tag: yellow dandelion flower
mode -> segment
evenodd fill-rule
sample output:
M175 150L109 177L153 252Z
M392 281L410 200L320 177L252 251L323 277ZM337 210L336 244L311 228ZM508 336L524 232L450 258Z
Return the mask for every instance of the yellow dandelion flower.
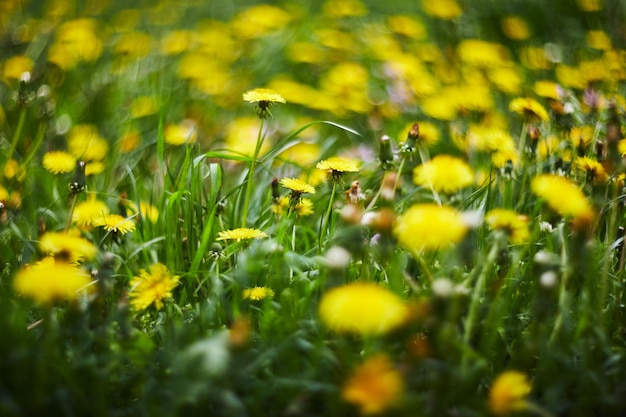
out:
M306 193L311 194L315 194L316 190L313 186L300 179L294 178L284 178L280 180L280 184L284 187L292 191L292 195L295 194L299 196Z
M402 299L390 291L376 284L367 282L356 282L331 289L323 295L319 305L319 314L323 322L331 329L338 332L353 333L363 335L381 335L393 330L402 325L407 317L407 307Z
M625 157L626 155L626 139L623 139L618 142L618 151L622 157Z
M72 218L73 223L74 223L81 228L88 229L95 226L95 220L103 217L109 213L109 209L105 203L95 198L95 195L92 194L88 200L77 204L75 207Z
M359 0L328 0L324 3L323 10L324 14L336 18L348 17L361 16L367 13L367 9L365 5Z
M76 166L76 158L70 154L66 152L62 151L50 151L43 155L42 163L45 169L54 174L60 174L72 172Z
M547 112L543 106L535 100L530 98L525 98L516 98L511 101L509 105L509 110L521 116L526 120L536 120L547 121L549 117Z
M267 4L263 4L250 7L235 15L231 21L231 27L234 33L242 37L249 39L259 38L270 34L286 26L291 21L291 16L289 12L281 8Z
M0 186L0 202L5 202L9 199L10 195L8 191L1 185Z
M561 87L556 83L551 81L545 80L535 81L533 89L536 94L541 97L549 98L555 100L561 99Z
M68 135L68 149L71 154L77 158L86 162L97 160L99 161L104 159L108 152L108 144L106 140L100 136L97 128L92 125L75 125L70 131Z
M70 263L52 258L46 258L31 266L21 269L16 275L13 284L17 293L29 297L42 304L51 304L57 301L75 298L81 291L85 290L91 281L89 275L78 267Z
M139 118L144 117L155 114L159 109L159 105L155 97L151 96L142 96L136 98L132 103L130 107L130 114L131 118Z
M154 224L158 221L159 217L159 212L158 208L153 205L146 202L139 202L139 210L141 214L142 218L146 219ZM135 210L136 212L136 205Z
M217 240L235 240L237 241L253 239L259 239L269 237L266 233L262 231L257 229L247 228L238 228L236 229L228 230L219 232Z
M527 23L522 17L518 16L508 16L502 19L502 28L505 35L509 38L515 40L523 40L527 39L530 35L530 31Z
M139 275L134 277L130 282L131 289L129 293L130 303L136 311L144 310L154 303L157 310L163 308L163 300L172 297L172 290L179 284L179 276L172 275L166 266L160 263L157 263L150 266L147 270L141 269Z
M518 244L527 242L529 238L529 231L528 224L529 220L527 216L519 214L512 210L498 208L489 211L485 217L485 221L492 230L503 230L507 235L511 243Z
M476 66L488 68L492 66L502 65L504 61L503 57L506 55L505 49L500 45L496 43L488 42L476 39L468 39L461 41L457 49L457 52L462 62Z
M569 133L569 139L576 149L585 150L592 143L594 135L594 127L586 125L588 126L577 126L572 128Z
M294 209L296 211L297 215L303 217L308 216L314 214L314 208L313 203L310 199L306 198L302 198L299 202L295 204Z
M148 55L152 48L151 47L152 40L150 36L144 33L135 31L131 31L120 35L113 48L116 53L125 57L132 58L139 58Z
M269 288L265 287L261 287L257 286L257 287L245 289L243 290L242 297L244 299L249 299L253 301L259 301L268 298L273 297L275 294L273 290Z
M270 106L276 103L286 103L286 101L280 94L273 90L264 88L257 88L246 92L242 95L244 100L251 103L256 103L257 107L257 113L260 118L266 118L271 114L269 110Z
M11 80L19 80L24 72L32 72L34 64L32 60L28 57L19 55L21 56L14 56L7 59L4 64L4 68L3 72L4 78Z
M42 251L48 255L74 262L81 262L85 260L90 260L94 259L97 253L97 247L91 242L81 237L58 232L46 232L40 239L39 245Z
M586 12L594 12L602 10L602 5L603 1L601 0L577 0L578 5L580 9Z
M517 371L508 371L499 375L493 383L489 395L489 407L492 412L497 415L508 415L515 411L519 411L523 409L527 406L526 398L531 391L532 387L528 378L525 374Z
M368 415L381 413L391 407L400 398L404 391L404 381L400 372L396 369L391 361L386 354L381 353L366 359L365 362L356 368L353 373L343 386L341 394L344 401L354 404L358 407L363 415Z
M127 233L135 230L135 222L120 215L116 214L108 214L92 220L94 226L102 227L108 232L115 233L119 233L123 235Z
M595 49L602 50L610 50L612 46L612 42L608 35L604 31L600 30L591 30L586 33L586 38L587 44L591 47Z
M432 17L437 18L444 20L453 20L457 18L461 15L463 11L459 5L456 0L439 0L437 1L423 0L422 5L424 12L428 15Z
M416 185L430 188L437 192L442 192L448 194L453 194L474 183L474 172L466 162L459 158L448 155L437 155L431 160L421 165L417 166L414 170L414 181Z
M87 176L96 175L101 173L104 171L105 167L104 163L100 161L91 161L86 164L85 169L85 175Z
M174 55L179 54L186 51L191 43L192 39L192 35L191 31L185 30L175 30L165 34L161 40L160 49L161 53L165 55Z
M355 160L339 157L333 157L321 161L316 164L316 168L319 170L326 171L328 175L331 180L336 181L340 180L345 172L359 172L359 163Z
M284 196L275 200L272 205L271 209L275 214L279 216L283 214L283 212L289 208L290 204L290 198L286 196Z
M564 217L571 217L585 221L590 221L593 216L593 210L591 205L583 193L576 184L565 178L556 175L548 174L543 174L533 178L531 185L531 190L538 196L545 200L549 207Z
M423 143L427 148L435 144L439 141L441 135L440 131L434 123L428 122L423 122L418 122L419 130L419 136L417 140L418 142ZM413 121L405 126L401 133L399 137L403 139L403 140L407 138L412 129L415 124Z
M415 18L405 15L392 15L387 18L387 25L395 33L417 40L421 40L427 38L427 30L423 23Z
M164 130L164 141L169 144L178 146L179 145L194 143L198 137L198 132L196 122L190 119L186 119L179 124L168 124Z
M587 179L593 182L594 185L603 185L610 179L606 171L600 162L595 159L586 156L576 158L573 163L573 169L577 172L584 173Z
M226 134L225 143L226 147L230 152L252 156L255 150L257 143L257 138L260 122L256 117L251 116L249 117L241 117L234 120L226 126ZM263 141L263 142L259 155L262 155L270 149L270 141Z
M447 206L438 206L435 204L416 204L408 209L405 213L398 217L394 229L394 234L398 240L401 246L411 250L421 251L422 250L435 250L441 247L447 247L460 241L467 234L468 227L456 210Z
M13 159L11 159L6 161L3 173L5 178L9 180L15 179L19 182L23 181L26 172L23 166L20 166L19 162Z

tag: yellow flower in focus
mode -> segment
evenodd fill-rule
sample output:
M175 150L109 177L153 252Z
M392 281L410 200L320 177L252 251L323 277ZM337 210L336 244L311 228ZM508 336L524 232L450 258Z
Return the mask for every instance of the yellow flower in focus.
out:
M185 119L179 124L168 124L164 130L164 142L175 146L194 143L198 137L198 132L196 124L192 119Z
M326 171L331 171L334 173L355 172L359 172L359 163L355 160L346 158L338 157L332 157L321 161L316 164L316 169Z
M24 72L32 72L34 64L32 60L28 57L19 55L21 56L14 56L7 59L4 64L3 73L4 78L10 80L19 80Z
M135 230L135 222L120 215L116 214L108 214L93 220L93 225L98 227L102 227L108 232L114 233L118 233L123 235L127 233Z
M242 298L245 299L249 299L253 301L259 301L268 298L273 297L275 294L273 290L269 288L265 287L258 287L243 289Z
M573 167L576 172L584 173L587 179L593 182L593 184L597 186L605 184L609 180L609 176L600 162L595 159L586 156L576 158L573 163Z
M424 187L428 187L437 192L442 192L448 194L453 194L474 183L474 172L466 162L459 158L448 155L437 155L431 160L417 166L414 170L414 183Z
M527 216L519 214L512 210L498 208L489 211L485 217L485 221L491 230L503 230L507 235L511 243L515 244L519 244L527 242L529 238L529 231L528 224L529 220Z
M134 277L130 282L130 290L129 295L130 303L136 311L141 311L146 309L154 303L157 310L163 308L163 300L172 297L172 290L179 284L179 276L173 276L165 265L157 263L150 266L147 270L141 269L139 275Z
M50 151L43 155L42 163L45 169L54 174L59 174L72 172L76 166L76 158L70 154L66 152L62 151Z
M344 401L354 404L358 407L363 415L377 414L382 412L393 406L395 402L399 400L404 391L404 381L401 374L395 368L387 355L381 353L366 359L365 362L356 368L351 376L344 384L341 394Z
M269 237L266 233L262 231L257 229L245 228L238 228L236 229L228 230L219 232L217 240L235 240L237 241L253 239L259 239Z
M264 88L259 88L247 91L243 95L243 100L252 103L256 103L257 107L257 113L260 118L266 118L272 113L268 110L274 103L286 103L286 101L280 94L273 90Z
M536 120L547 121L549 117L547 112L543 106L535 100L530 98L516 98L511 101L509 105L509 110L521 116L526 120Z
M531 391L532 387L528 378L525 374L517 371L508 371L499 375L492 384L489 394L489 407L492 412L497 415L508 415L515 411L523 410L527 405L526 398Z
M452 20L458 18L462 14L462 10L456 0L439 0L435 1L427 0L423 0L422 5L424 12L428 15L432 17L441 19L446 20Z
M91 280L88 274L76 266L67 262L53 259L54 258L46 258L30 266L22 269L16 274L13 284L16 291L18 293L31 298L41 304L49 304L67 299L75 298L81 291L85 290Z
M101 137L96 127L92 125L75 125L70 131L68 135L68 151L75 157L86 162L97 160L98 161L104 159L108 152L108 144L106 140Z
M531 185L531 189L536 195L545 200L549 207L564 217L570 217L584 221L590 222L593 217L593 209L586 197L576 184L565 178L556 175L548 174L543 174L533 178Z
M58 232L46 232L40 239L39 245L42 251L47 255L54 256L55 258L70 261L75 263L94 259L97 253L97 247L89 241L81 237Z
M300 179L294 178L284 178L280 180L280 184L284 187L292 191L292 195L295 194L299 197L302 194L308 193L309 194L315 194L316 190L313 186Z
M519 41L527 39L530 35L530 31L527 23L524 19L519 16L508 16L502 19L502 28L504 33L508 38Z
M88 200L77 204L75 207L71 221L81 228L88 229L95 226L95 221L109 214L109 209L105 203L95 198L95 195L92 194Z
M407 317L407 307L402 299L390 291L376 284L368 282L357 282L330 289L323 295L319 305L319 314L322 321L333 331L366 335L381 335L389 332L404 324Z
M467 232L468 228L461 216L455 209L447 206L439 206L435 204L416 204L408 209L406 212L398 217L394 229L394 234L400 245L407 249L416 251L429 250L434 250L447 247L462 240Z

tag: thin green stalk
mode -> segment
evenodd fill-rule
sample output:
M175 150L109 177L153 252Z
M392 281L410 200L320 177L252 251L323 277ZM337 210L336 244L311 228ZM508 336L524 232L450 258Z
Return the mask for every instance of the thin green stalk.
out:
M321 253L325 233L330 221L332 214L332 209L337 185L334 180L332 183L332 188L327 209L323 219L323 223L319 233L319 243L318 241L319 252Z
M18 123L11 142L11 146L7 155L7 161L12 159L13 154L16 148L22 132L25 121L26 113L26 109L23 107L19 114Z
M598 317L600 317L603 323L605 314L604 305L607 299L609 286L609 276L611 264L611 254L614 250L613 242L616 240L617 230L618 202L618 196L613 195L612 202L610 210L608 227L606 241L606 247L602 263L600 284L601 282L600 298L597 305L598 311ZM617 294L617 288L614 288L613 294ZM615 287L615 279L613 282ZM593 291L592 287L589 291ZM608 307L606 312L609 312ZM615 191L619 194L618 190Z
M241 227L246 227L248 215L249 205L251 197L254 174L257 161L263 143L264 137L263 133L264 123L265 119L261 118L261 122L260 125L257 139L255 149L251 163L248 173L246 181L246 191L242 213Z
M27 167L30 162L34 157L39 149L44 138L46 129L44 124L40 124L33 144L30 148L29 152L26 158L22 164L22 166Z
M566 246L563 229L563 223L558 226L559 235L562 247L561 252L561 263L562 273L559 291L558 310L558 314L554 324L552 332L549 339L549 345L553 344L562 326L564 318L564 314L568 309L569 292L567 290L568 281L571 274L571 269L569 265L569 261Z
M520 158L523 158L524 153L526 145L526 139L528 130L528 126L526 122L524 122L520 133L519 144L519 154Z

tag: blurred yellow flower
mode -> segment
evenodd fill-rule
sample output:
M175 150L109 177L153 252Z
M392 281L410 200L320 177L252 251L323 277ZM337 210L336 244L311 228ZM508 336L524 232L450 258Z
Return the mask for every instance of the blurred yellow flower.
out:
M450 94L450 90L445 90L440 94L424 98L421 102L421 108L426 115L439 120L449 121L455 119L457 112L457 102L456 98Z
M551 98L549 99L557 100L561 98L561 87L556 83L552 81L546 80L535 81L533 89L536 94L541 97Z
M412 39L419 40L425 39L427 36L427 30L423 23L414 17L406 15L392 15L387 18L387 24L391 30L398 34L405 36Z
M104 171L105 167L104 163L100 161L91 161L93 162L88 162L85 167L85 175L87 176L96 175L101 173Z
M448 247L455 243L459 242L467 233L468 227L460 214L453 208L446 206L439 206L435 204L416 204L408 209L406 212L398 217L394 229L394 234L398 240L399 244L405 248L416 251L429 250L435 250Z
M19 182L23 181L25 174L25 170L23 166L20 166L19 162L13 159L10 159L5 162L3 173L5 178L8 180L16 179Z
M130 112L131 118L139 118L155 114L159 110L159 106L157 101L154 96L141 96L134 99L130 107Z
M241 37L249 39L258 38L266 36L277 30L287 26L291 19L290 14L286 11L278 7L266 4L250 7L234 16L231 22L233 33Z
M389 332L404 324L407 317L407 306L400 297L388 290L374 283L368 282L355 282L343 286L332 288L323 295L319 304L319 315L323 322L332 330L338 332L353 333L363 335L381 335Z
M611 49L612 45L611 39L608 36L605 31L599 30L591 30L586 33L586 38L587 44L591 47L595 49L602 50L607 50Z
M134 31L121 34L114 46L114 52L127 58L140 58L148 55L152 48L151 49L152 38L147 34L142 32Z
M356 368L348 380L344 383L341 394L344 401L355 404L363 415L377 414L383 412L394 405L400 398L404 391L404 381L402 376L386 354L380 353L367 359L360 365Z
M581 10L588 12L593 12L602 10L602 5L603 1L601 0L577 0L578 5Z
M435 1L427 0L422 0L422 6L425 13L429 16L445 20L451 20L455 19L461 15L463 11L459 5L456 0L439 0Z
M489 407L492 412L497 415L508 415L516 411L523 410L527 405L526 398L531 391L532 387L528 377L523 373L516 371L507 371L502 373L496 378L491 387L489 394Z
M127 233L135 230L135 222L120 215L116 214L106 214L106 215L96 218L92 221L93 226L102 227L108 232L114 233L118 233L123 235Z
M154 224L158 221L159 217L159 212L158 208L151 204L143 201L139 203L139 210L143 219L147 219L149 221Z
M515 98L510 102L509 106L509 110L521 116L528 121L534 120L547 121L549 117L547 112L543 106L535 100L530 98Z
M95 226L95 220L103 217L109 213L109 209L105 203L96 199L95 195L93 193L87 200L76 205L73 213L72 220L75 224L81 228L88 229Z
M336 101L337 106L331 109L335 114L342 115L349 111L360 113L366 113L372 109L372 103L368 95L368 89L369 71L362 65L355 62L342 62L331 67L321 80L320 84L322 91Z
M81 237L59 232L47 232L40 238L39 245L41 249L46 255L53 256L57 259L73 262L81 262L85 260L90 260L94 259L97 253L97 247L91 242Z
M438 142L440 138L440 131L434 123L428 122L418 121L419 129L419 138L416 140L424 144L426 147L430 147ZM401 143L406 141L409 133L412 129L415 122L411 122L406 124L404 128L401 132L399 136Z
M91 281L89 275L78 267L65 261L57 260L53 258L46 258L30 266L25 267L18 271L13 282L16 292L33 299L37 302L43 304L51 304L55 302L77 297L81 291L85 290Z
M500 67L490 68L487 74L489 80L501 91L513 95L519 93L520 89L521 89L522 79L517 69L513 66L498 66Z
M519 41L527 39L530 35L530 31L527 23L522 17L518 16L507 16L502 19L502 28L504 33L508 38Z
M361 16L367 13L367 9L365 5L359 0L328 0L324 2L323 9L323 13L330 16L337 18L348 17Z
M295 204L294 209L296 211L297 215L303 217L308 216L314 214L313 203L310 199L306 198L303 198Z
M58 65L65 70L74 68L77 64L83 61L94 61L101 55L103 48L102 40L98 36L99 29L97 22L93 19L82 18L65 22L57 29L55 39L48 52L48 60Z
M32 72L34 64L30 58L26 56L19 55L8 58L4 63L3 73L4 79L13 80L19 80L24 72Z
M428 187L437 192L441 192L447 194L453 194L474 183L474 172L466 162L459 158L448 155L437 155L431 160L417 166L414 170L414 183L419 186Z
M273 290L269 288L265 287L261 287L257 286L257 287L245 289L243 290L242 297L244 299L249 299L253 301L259 301L268 298L273 297L275 294Z
M166 266L160 263L156 263L147 268L149 270L141 269L139 275L134 277L130 282L130 290L129 295L130 303L136 311L144 310L154 303L157 310L163 308L163 300L167 299L172 297L172 291L179 283L179 276L172 275Z
M573 167L574 171L585 174L586 179L590 180L593 184L599 186L605 184L609 180L609 176L602 165L598 160L585 156L583 157L577 157L573 162Z
M583 150L587 149L592 142L594 137L594 127L587 125L583 126L577 126L572 128L569 132L569 139L575 148L579 150Z
M485 217L485 221L491 230L502 230L506 233L511 243L515 244L519 244L527 242L530 236L528 225L529 220L527 216L519 214L513 210L497 208L489 211Z
M196 122L190 119L186 119L178 124L170 124L165 127L164 132L164 139L165 143L176 146L186 144L192 144L198 139L198 132Z
M130 128L125 132L119 140L119 148L121 152L126 153L130 152L135 149L136 149L139 144L141 140L141 137L139 133L136 129Z
M191 43L192 37L192 33L187 30L173 30L165 34L161 40L161 44L160 49L162 54L167 55L174 55L179 54L187 50Z
M457 52L462 62L480 67L488 68L492 66L502 65L505 61L506 54L506 50L503 46L499 44L476 39L467 39L460 42L459 46L457 48Z
M543 174L533 178L531 185L531 189L536 195L545 200L549 207L564 217L571 217L585 221L590 221L593 217L593 210L591 205L583 193L577 185L566 178L550 174Z
M259 128L259 119L251 116L249 117L239 117L230 122L226 127L225 147L229 151L238 154L252 156L255 150ZM270 149L270 144L268 140L264 141L259 155L263 154Z
M68 151L75 157L86 162L97 160L103 160L108 152L108 144L106 140L100 136L97 128L93 125L81 124L73 127L68 134Z
M43 155L42 163L45 169L54 174L59 174L71 172L75 169L76 165L76 158L70 154L66 152L62 151L50 151Z
M4 187L0 185L0 202L6 202L9 198L9 192Z
M238 228L236 229L228 230L219 232L217 240L235 240L237 241L253 239L260 239L268 237L266 233L262 231L257 229L247 228Z

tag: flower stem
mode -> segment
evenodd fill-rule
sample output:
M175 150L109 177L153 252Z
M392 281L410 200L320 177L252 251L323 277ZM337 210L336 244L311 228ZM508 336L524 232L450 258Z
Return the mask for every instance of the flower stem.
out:
M7 155L7 161L12 159L13 154L16 148L23 129L24 124L26 115L26 110L24 107L20 112L18 120L18 123L11 142L11 146Z
M332 215L332 210L337 184L333 180L331 193L327 209L323 219L323 223L319 235L319 251L322 252L322 247L324 236L329 225L330 219Z
M263 130L264 126L264 119L262 118L259 120L261 121L260 125L257 139L254 153L250 165L246 181L246 191L242 213L241 227L246 227L248 215L249 205L251 197L253 185L253 181L255 169L260 151L264 140Z
M36 154L40 147L44 137L46 129L44 124L40 124L38 131L37 130L37 135L31 148L27 156L22 165L26 167Z

